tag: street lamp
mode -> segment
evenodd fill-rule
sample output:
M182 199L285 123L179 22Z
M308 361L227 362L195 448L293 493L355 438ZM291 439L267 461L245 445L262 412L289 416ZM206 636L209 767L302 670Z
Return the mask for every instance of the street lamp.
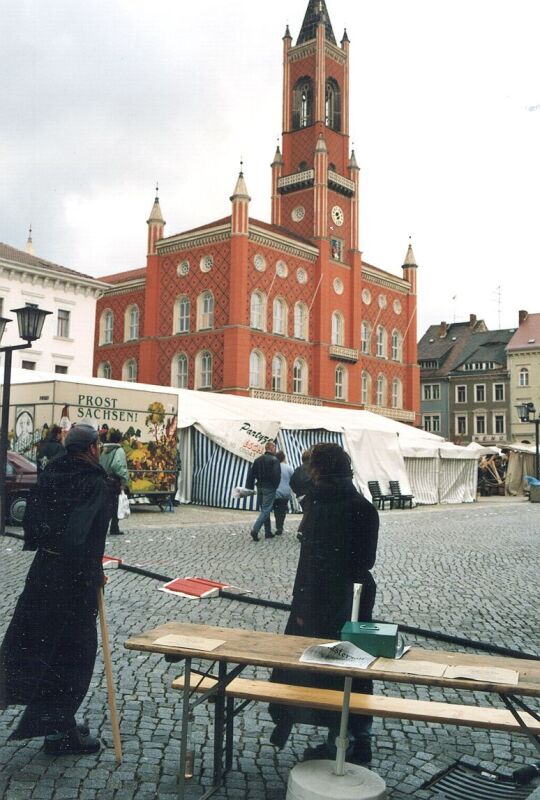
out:
M535 445L536 449L535 456L535 475L536 479L540 480L540 438L539 434L540 422L540 417L535 417L536 410L533 402L524 402L515 406L520 421L524 423L533 422L535 426Z
M28 304L21 308L12 309L12 314L16 312L20 338L25 340L24 344L0 347L0 353L5 353L1 419L0 428L0 535L5 535L6 495L6 483L9 413L11 381L12 354L14 350L29 348L35 340L40 338L46 316L52 313L41 309L36 304ZM12 320L0 316L0 343L7 324Z

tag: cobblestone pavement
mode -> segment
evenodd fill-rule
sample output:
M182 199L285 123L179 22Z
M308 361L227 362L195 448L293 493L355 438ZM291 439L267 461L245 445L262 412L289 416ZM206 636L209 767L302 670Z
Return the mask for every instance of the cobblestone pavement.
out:
M0 797L6 800L173 800L176 796L180 727L179 697L169 686L182 665L169 665L156 655L125 651L122 644L130 635L171 619L273 631L282 631L287 614L281 611L218 598L200 601L177 598L158 591L159 582L124 571L113 571L105 591L124 752L123 764L115 766L101 654L81 714L106 743L99 756L50 758L42 752L40 739L17 743L6 742L20 709L0 713ZM540 525L540 507L517 498L486 498L473 505L428 507L383 513L376 576L379 588L375 617L499 644L540 655L537 597ZM299 547L295 535L299 517L288 517L284 537L254 544L247 534L254 514L182 506L169 514L138 508L124 524L125 536L109 538L106 553L121 557L128 563L173 577L197 574L251 588L256 596L289 602ZM374 756L372 768L386 780L391 800L435 798L435 792L423 788L429 779L459 759L506 773L535 759L531 744L522 736L457 727L376 719L374 726ZM279 753L268 743L272 725L265 705L253 703L237 721L233 769L215 798L221 800L285 800L288 774L308 743L322 742L321 731L298 725L285 748ZM0 540L2 592L0 603L0 636L4 632L32 558L13 537ZM188 797L197 799L211 778L208 713L204 704L198 707L193 732L196 755L195 778L189 785ZM471 694L404 686L402 696L470 701ZM400 694L399 687L388 684L387 693ZM431 641L429 647L452 647Z

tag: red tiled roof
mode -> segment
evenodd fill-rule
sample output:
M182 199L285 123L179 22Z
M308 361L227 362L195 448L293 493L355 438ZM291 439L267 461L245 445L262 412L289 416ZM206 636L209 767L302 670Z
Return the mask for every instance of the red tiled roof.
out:
M529 314L525 320L521 323L510 340L507 346L508 351L523 349L540 349L540 313L535 314Z
M121 283L142 278L146 276L146 267L136 269L128 270L124 272L116 273L107 276L103 276L100 280L113 284Z

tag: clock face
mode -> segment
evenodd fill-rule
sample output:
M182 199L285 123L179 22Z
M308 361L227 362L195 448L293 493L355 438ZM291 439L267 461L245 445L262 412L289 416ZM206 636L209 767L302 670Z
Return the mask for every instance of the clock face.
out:
M336 205L332 209L331 216L332 214L332 219L337 226L342 226L344 222L344 213L341 207Z

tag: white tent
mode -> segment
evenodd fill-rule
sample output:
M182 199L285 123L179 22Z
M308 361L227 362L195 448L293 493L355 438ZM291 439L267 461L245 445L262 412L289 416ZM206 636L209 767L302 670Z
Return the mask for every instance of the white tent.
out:
M228 507L250 507L251 500L232 500L232 488L245 483L249 463L260 453L267 438L276 438L293 466L299 465L302 451L318 441L334 441L344 446L351 456L356 481L361 490L369 496L367 485L369 480L378 480L383 491L387 491L389 480L398 480L403 494L414 494L417 503L472 502L476 495L477 453L445 442L441 437L370 412L163 387L93 378L69 376L13 370L12 385L51 381L88 384L95 390L111 388L128 392L165 392L176 396L178 405L179 446L183 465L179 493L181 501Z

